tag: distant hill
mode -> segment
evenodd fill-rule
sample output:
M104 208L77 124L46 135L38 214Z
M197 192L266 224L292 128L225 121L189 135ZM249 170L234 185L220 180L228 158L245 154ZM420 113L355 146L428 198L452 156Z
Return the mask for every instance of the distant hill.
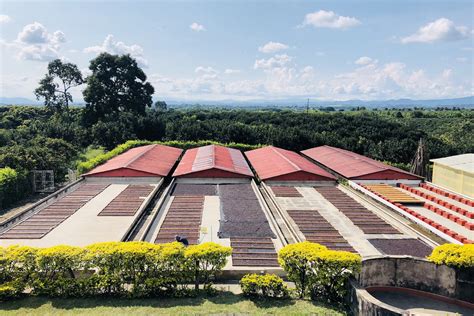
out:
M320 101L315 98L309 98L310 107L331 107L346 108L350 107L383 108L387 107L392 108L425 107L429 108L438 107L453 107L474 108L474 95L469 97L446 99L416 100L410 99L374 100L368 101L364 100L326 101ZM191 106L200 105L233 107L245 107L274 106L305 107L307 103L307 98L287 98L285 99L236 101L238 100L221 100L217 101L201 100L189 100L171 99L165 100L168 105L181 106ZM25 98L17 97L8 98L4 97L0 97L0 105L41 105L42 102ZM83 105L83 102L75 102L74 105Z
M345 108L350 107L383 108L387 107L392 108L425 107L429 108L436 107L453 107L474 108L474 96L460 98L424 100L401 99L385 100L373 100L369 101L361 100L351 100L339 101L335 100L325 101L320 101L314 98L309 98L310 107L332 107ZM308 98L289 98L287 99L263 100L236 101L234 100L210 101L206 100L194 100L190 101L180 100L165 100L170 105L182 106L191 105L231 106L245 107L272 106L306 107Z

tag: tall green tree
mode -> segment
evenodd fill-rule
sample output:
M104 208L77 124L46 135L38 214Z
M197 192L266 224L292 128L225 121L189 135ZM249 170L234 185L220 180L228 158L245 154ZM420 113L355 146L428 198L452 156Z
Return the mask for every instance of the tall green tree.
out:
M76 64L68 63L64 63L59 59L51 61L48 65L48 71L44 78L40 80L38 89L37 87L34 92L37 99L44 98L44 103L46 107L57 112L63 111L64 109L68 109L69 103L74 101L70 92L71 88L81 85L84 81L81 73Z
M83 95L86 102L86 120L90 123L94 123L108 116L122 112L130 112L140 114L144 114L147 106L151 108L154 89L150 82L146 82L147 78L144 72L130 55L113 55L106 53L102 53L91 61L89 68L93 73L87 78L87 88L84 90Z

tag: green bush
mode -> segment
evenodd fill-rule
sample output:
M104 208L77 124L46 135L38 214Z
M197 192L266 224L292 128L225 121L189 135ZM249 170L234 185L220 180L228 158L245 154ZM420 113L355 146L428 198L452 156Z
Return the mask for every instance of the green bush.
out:
M202 281L205 287L209 287L212 278L214 278L216 273L224 268L227 261L227 257L231 255L232 251L232 248L224 246L211 242L201 244L187 247L184 254L185 256L187 269L190 273L191 278L194 279L195 290L199 290L199 286Z
M30 190L30 186L27 175L24 173L20 172L8 167L0 168L0 210L1 210L22 198L26 196Z
M202 282L207 286L218 271L224 267L231 252L231 248L209 243L186 248L181 243L155 244L144 242L103 242L84 247L58 246L47 248L35 248L23 246L0 247L0 285L3 289L0 297L14 297L19 295L27 288L32 289L31 294L62 297L94 296L98 295L144 297L151 296L186 296L194 293L187 285Z
M327 250L328 249L324 246L306 241L294 244L290 244L281 249L278 254L278 260L283 269L287 272L288 279L294 282L300 298L303 298L308 292L308 288L314 281L314 271L313 266L319 252Z
M474 244L457 245L455 244L446 244L435 247L431 254L427 259L439 265L444 264L448 266L459 268L463 268L474 267Z
M305 241L300 243L288 245L281 249L278 255L280 264L287 273L288 279L294 282L300 298L304 297L309 293L313 299L323 299L327 301L341 303L346 293L349 278L359 271L361 266L361 260L360 256L349 252L329 250L325 247L321 245Z
M36 252L36 268L34 280L32 283L33 291L36 294L54 297L59 297L78 296L82 293L81 288L80 281L75 278L75 271L80 271L84 269L84 262L83 257L85 252L83 248L63 245L40 249Z
M289 291L286 285L282 279L276 275L272 274L259 275L257 274L247 274L240 280L240 284L242 291L245 296L263 298L285 298L289 297Z
M9 284L2 284L4 285L0 285L0 301L4 301L18 297L20 293L19 293L15 287Z
M314 282L311 287L311 295L313 299L323 299L332 303L339 303L343 302L345 296L346 296L349 284L348 283L350 277L360 270L361 266L361 259L359 255L344 251L325 250L319 253L313 267L315 268L315 275Z
M77 167L78 174L83 174L91 170L97 166L102 164L114 157L132 148L152 144L160 144L177 148L186 149L208 145L212 144L225 146L235 148L241 150L249 150L261 147L260 145L249 145L236 143L232 143L224 144L213 141L158 141L136 140L130 140L120 145L119 145L112 150L103 154L97 156L91 159L84 162L79 163Z

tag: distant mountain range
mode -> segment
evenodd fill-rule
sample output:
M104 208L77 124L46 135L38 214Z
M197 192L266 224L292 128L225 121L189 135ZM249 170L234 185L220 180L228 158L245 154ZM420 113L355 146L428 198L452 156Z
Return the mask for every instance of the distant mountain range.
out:
M336 107L340 108L359 107L374 108L378 107L383 108L387 107L392 108L423 107L453 107L474 108L474 95L469 97L446 99L418 100L408 99L376 100L369 101L361 100L331 101L319 101L316 99L309 98L309 103L310 107ZM268 107L272 106L285 107L305 107L307 104L307 99L297 98L289 98L285 99L265 100L250 100L246 101L226 100L219 101L199 100L183 100L175 99L165 100L170 106L193 106L198 105L221 106L230 107L234 106L239 107L257 107L261 106ZM0 105L41 105L42 102L19 97L8 98L4 97L0 97ZM79 102L74 105L84 105Z

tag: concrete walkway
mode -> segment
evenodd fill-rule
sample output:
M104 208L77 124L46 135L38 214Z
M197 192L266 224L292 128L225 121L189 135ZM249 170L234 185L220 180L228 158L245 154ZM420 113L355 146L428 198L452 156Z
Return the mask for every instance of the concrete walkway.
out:
M373 292L370 294L377 299L385 303L395 307L409 311L411 315L474 315L474 310L469 308L456 305L440 301L430 298L411 295L407 293L389 292Z

